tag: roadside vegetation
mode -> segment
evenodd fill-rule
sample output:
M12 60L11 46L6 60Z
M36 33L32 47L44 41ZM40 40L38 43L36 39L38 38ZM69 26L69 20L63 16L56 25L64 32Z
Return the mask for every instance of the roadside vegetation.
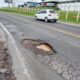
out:
M78 23L76 24L80 23L80 13L73 11L68 11L70 12L64 11L60 11L59 14L60 14L59 17L60 20L65 22L76 23Z
M26 8L21 7L15 8L17 7L11 8L7 7L9 8L0 8L0 11L10 12L15 13L22 14L23 15L34 16L36 12L37 12L42 9L52 9L58 12L59 14L59 20L65 22L75 23L79 24L80 22L80 13L73 11L68 11L70 12L64 11L62 11L57 8L49 7L35 7L37 8L31 7L30 8L24 7Z

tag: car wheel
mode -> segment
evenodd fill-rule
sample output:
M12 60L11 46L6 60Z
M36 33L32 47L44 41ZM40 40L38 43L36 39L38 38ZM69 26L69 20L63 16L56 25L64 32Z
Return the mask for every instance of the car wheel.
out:
M37 16L35 16L35 19L38 20Z
M45 22L48 22L48 18L46 16L45 18Z
M55 20L52 21L57 22L56 18Z

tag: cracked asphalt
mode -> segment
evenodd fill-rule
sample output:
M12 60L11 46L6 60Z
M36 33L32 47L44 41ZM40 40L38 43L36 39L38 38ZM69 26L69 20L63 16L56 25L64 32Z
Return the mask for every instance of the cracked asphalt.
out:
M37 21L33 18L31 17L27 17L9 13L1 12L0 13L0 22L3 23L3 24L11 34L15 40L17 44L16 45L21 48L20 42L21 40L22 34L26 35L27 38L34 39L38 39L43 40L50 44L55 48L58 53L57 54L61 55L65 58L71 63L73 63L79 66L80 66L80 27L73 26L65 24L57 23L59 22L55 23L46 23L42 21ZM58 74L54 71L53 73L52 71L47 69L47 73L44 72L43 72L43 70L44 69L44 71L46 71L43 67L43 69L41 69L37 63L36 61L36 67L29 67L35 70L32 70L39 75L36 76L36 74L34 75L36 78L36 80L53 80L53 77L55 77L55 80L65 80L65 79L61 77L63 76L57 75ZM30 59L28 58L26 54L23 54L24 59L26 60L28 59L30 60L29 63L32 62L33 59L31 56L32 59ZM29 66L32 66L32 64L29 64ZM44 73L45 73L45 76L43 76ZM42 75L41 72L42 71L43 73ZM74 79L76 80L80 79L78 78L79 79ZM34 60L33 64L35 62ZM51 75L55 74L54 75L54 76ZM67 79L69 78L68 76ZM41 70L40 72L39 70ZM73 78L72 80L74 80Z

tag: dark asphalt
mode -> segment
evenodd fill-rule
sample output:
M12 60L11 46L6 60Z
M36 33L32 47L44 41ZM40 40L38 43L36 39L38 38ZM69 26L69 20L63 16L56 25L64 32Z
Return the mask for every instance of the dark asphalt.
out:
M79 62L80 56L80 39L73 36L68 35L63 33L54 31L53 28L58 28L64 30L69 31L75 34L78 34L79 36L80 31L80 27L72 26L64 24L56 23L46 23L42 21L37 21L33 19L35 18L22 16L19 15L11 14L0 12L0 22L1 22L6 26L15 25L19 31L23 32L24 33L29 37L31 38L44 40L52 45L57 50L59 54L63 54L66 58L67 57L72 61L79 63L80 61Z
M57 51L59 55L60 54L67 58L69 61L73 61L72 62L77 64L80 65L80 38L75 37L61 32L55 31L54 28L63 30L71 32L71 33L79 36L80 34L80 27L73 26L65 24L57 23L46 23L43 21L37 21L33 18L32 17L22 16L14 14L8 13L0 12L0 22L2 22L9 31L10 31L14 38L19 38L14 36L14 35L20 32L20 34L23 33L25 33L28 38L36 39L40 39L45 41L52 45ZM15 29L12 27L15 26Z

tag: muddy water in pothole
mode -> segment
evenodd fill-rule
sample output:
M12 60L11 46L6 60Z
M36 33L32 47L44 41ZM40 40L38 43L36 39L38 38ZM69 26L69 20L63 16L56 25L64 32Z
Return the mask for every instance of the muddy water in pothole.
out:
M36 55L51 55L55 53L56 53L56 52L52 46L44 41L40 40L27 39L23 39L22 42L23 46L28 49L31 49L34 53Z

